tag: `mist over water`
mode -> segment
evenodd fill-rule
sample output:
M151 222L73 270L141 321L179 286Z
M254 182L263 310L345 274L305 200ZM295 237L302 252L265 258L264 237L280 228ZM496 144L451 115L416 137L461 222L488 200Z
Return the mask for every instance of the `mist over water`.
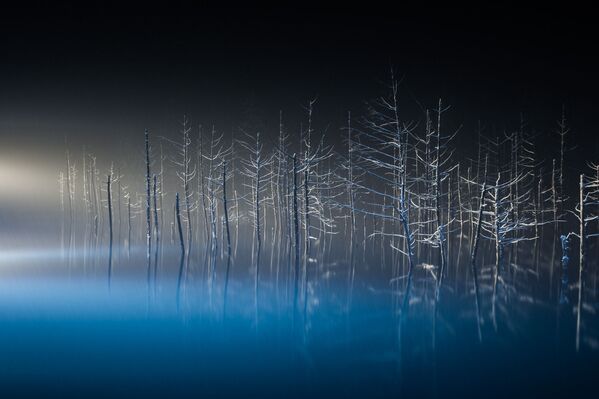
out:
M241 241L233 264L227 310L223 314L223 257L216 260L217 273L212 287L207 274L206 246L196 244L179 306L177 300L178 247L166 238L160 250L157 279L147 286L145 247L137 244L127 253L127 246L114 247L112 282L108 288L108 248L102 244L92 251L81 245L70 248L3 251L0 267L3 278L0 284L2 376L5 392L24 394L79 396L132 395L235 396L251 394L270 397L311 395L319 397L387 397L399 394L460 397L544 394L552 396L590 390L597 361L599 324L591 309L596 302L596 273L588 281L582 352L574 351L575 319L570 306L558 305L559 249L555 248L551 228L545 229L543 242L519 245L518 263L510 266L511 289L500 294L496 331L491 316L492 268L494 252L483 242L479 276L482 322L482 342L478 341L476 311L470 271L468 237L453 241L440 305L435 318L434 281L424 261L416 270L408 318L401 321L397 303L402 293L393 284L392 250L376 240L367 240L359 252L352 298L349 302L347 253L338 247L312 265L305 314L302 305L294 312L287 259L275 251L272 261L266 244L257 308L254 295L251 243ZM265 243L271 242L272 234L266 233Z
M453 144L454 133L437 134L429 118L424 126L388 130L392 106L382 101L383 109L350 119L334 134L311 123L312 109L307 108L308 126L294 136L281 118L277 139L241 131L229 138L214 130L192 129L185 115L176 135L140 135L133 157L103 159L87 149L73 150L69 143L47 164L15 157L2 159L2 219L0 263L0 354L3 359L0 376L6 392L25 395L92 396L179 396L342 397L445 396L449 397L561 395L589 393L599 363L598 266L596 179L594 164L584 165L586 262L580 275L577 209L572 170L546 169L547 161L533 149L537 137L524 127L501 140L478 133L474 152ZM565 253L559 236L568 234L570 247Z
M104 4L77 16L74 9L52 3L13 13L6 4L0 19L0 397L135 397L412 398L529 397L595 398L599 365L599 138L596 132L597 59L594 14L562 5L512 9L502 4L462 8L457 5L390 8L370 3L330 7L299 4L268 9L226 3L224 10L196 8L150 10L152 5L106 12Z
M560 244L560 236L580 228L570 213L577 211L571 172L542 171L542 156L533 151L536 138L523 128L500 142L479 133L475 152L453 145L453 132L444 137L432 130L430 120L422 127L388 131L388 101L371 122L357 115L337 135L309 124L294 137L282 122L276 140L242 131L228 139L215 130L192 129L185 115L177 135L141 135L135 157L102 159L87 149L73 151L69 143L47 167L15 157L2 160L3 222L0 262L0 353L4 359L0 376L7 392L27 395L92 396L181 396L342 397L445 396L449 397L559 395L588 392L599 358L596 219L587 220L583 295L579 297L579 242L570 234L567 254ZM587 167L585 207L588 219L596 214L594 170ZM555 185L560 176L571 183Z

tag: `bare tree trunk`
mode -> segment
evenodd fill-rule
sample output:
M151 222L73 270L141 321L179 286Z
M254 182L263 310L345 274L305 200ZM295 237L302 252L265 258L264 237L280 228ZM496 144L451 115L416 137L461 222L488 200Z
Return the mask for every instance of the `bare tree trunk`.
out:
M189 260L191 253L192 233L192 229L191 222L192 224L191 211L191 193L189 187L190 180L192 176L192 172L190 172L190 153L189 149L191 144L191 140L189 136L191 129L188 125L187 117L184 114L183 127L183 141L182 145L183 165L183 174L182 178L183 182L183 192L185 199L185 208L187 223L187 264L189 264Z
M159 201L160 219L164 225L164 211L163 204L164 182L164 168L163 162L164 160L162 143L160 146L160 162L159 183L159 187L158 191L159 197ZM160 242L160 248L159 248L161 255L161 259L163 256L162 248L163 250L163 245L161 240L157 239L157 242ZM160 232L161 230L157 228L157 232Z
M293 158L293 220L294 230L295 252L294 281L294 292L293 307L294 305L293 313L294 319L297 311L299 280L300 246L300 241L299 236L300 232L299 225L298 202L297 162L297 157L294 153Z
M239 202L237 194L237 190L234 190L235 205L236 213L236 220L235 218L236 225L235 246L234 254L235 258L237 256L237 252L239 240L240 225L239 206Z
M260 211L261 169L260 146L260 136L257 132L256 141L256 165L255 188L254 209L255 215L255 229L256 247L255 251L256 255L255 266L256 269L255 274L254 297L255 304L256 320L257 322L258 304L259 278L260 270L260 259L262 242L261 237L261 226L260 222L261 216Z
M409 307L409 301L413 279L413 273L415 262L413 258L413 237L409 225L408 216L409 218L409 210L405 204L405 182L402 182L402 185L400 189L400 207L399 212L400 222L402 226L404 235L407 243L408 265L409 266L406 287L402 307L402 315L408 311Z
M484 205L484 197L486 189L486 181L483 181L480 197L479 205L478 218L476 229L476 233L473 239L473 243L471 253L471 270L473 278L475 293L475 300L477 320L477 329L479 341L482 341L481 320L480 308L479 293L478 281L476 263L476 259L479 243L481 230Z
M578 352L580 349L581 324L584 290L585 265L586 261L586 237L585 220L586 216L585 209L584 186L584 175L580 174L580 180L579 205L580 207L578 216L580 220L579 237L580 241L579 250L579 285L577 311L576 334L576 351Z
M111 175L108 175L107 180L107 198L108 210L109 232L109 253L108 276L108 284L110 289L111 284L112 270L112 264L113 242L113 225L112 210L111 187Z
M309 153L306 151L305 159L306 163L304 166L304 219L305 226L304 267L304 284L303 282L304 290L304 320L307 313L308 284L309 279L308 274L308 269L310 261L310 215L309 217L310 209L309 192L310 188L309 183L310 173L309 169L310 169Z
M493 279L492 308L492 318L494 327L497 331L497 318L496 311L497 291L501 270L503 248L503 244L501 239L500 208L499 209L500 194L499 187L501 174L498 173L496 184L494 190L495 190L494 197L494 212L493 210L495 221L495 263Z
M177 282L177 311L180 307L181 292L185 279L186 275L185 270L185 247L182 228L181 222L180 211L180 206L179 195L180 194L176 193L175 209L175 213L181 253L180 259L178 279Z
M350 218L349 260L350 264L349 283L349 301L351 304L355 274L354 249L354 244L356 232L355 204L355 200L353 184L353 148L351 124L351 115L348 111L348 190Z
M120 168L118 173L119 173L118 177L117 186L118 191L117 192L118 214L118 232L117 236L118 254L119 262L120 262L122 251L122 189Z
M160 232L158 212L157 177L155 173L153 176L153 195L154 217L154 225L155 239L156 243L154 251L154 295L156 295L157 284L158 262L158 257L160 245Z
M445 244L445 231L441 213L441 178L440 173L441 155L440 148L441 134L440 130L441 126L441 121L442 105L441 100L439 100L438 111L437 128L436 137L437 135L435 174L435 207L436 221L438 232L438 240L440 261L441 263L437 282L436 295L438 301L440 294L440 290L445 272L446 261Z
M209 238L209 230L207 214L206 196L204 179L205 180L204 172L203 159L203 145L202 130L200 125L198 136L198 167L199 171L198 178L198 191L201 196L202 200L202 204L204 220L206 240Z
M561 242L562 252L562 274L560 291L559 298L559 304L564 305L569 302L568 297L569 290L568 271L569 266L570 262L570 243L568 235L562 235L560 238Z
M551 197L552 203L553 218L554 226L554 239L557 234L558 228L558 196L556 184L556 160L553 158L552 165ZM553 270L553 265L551 265L551 274Z
M145 131L145 152L146 174L146 245L147 253L146 251L147 263L147 285L148 293L150 292L151 274L151 198L150 165L150 154L149 133L147 129Z
M223 317L226 311L227 297L230 270L232 250L231 247L231 239L229 223L228 205L227 201L226 184L227 174L226 163L226 159L223 162L222 178L223 190L222 194L223 196L223 208L227 241L227 263L225 275L223 307Z
M73 231L73 210L72 189L72 185L71 166L69 152L67 148L66 155L66 169L67 167L66 176L66 191L68 202L68 213L69 217L68 230L68 237L67 246L70 258L71 249L72 245Z
M128 198L128 228L127 249L127 254L128 258L130 257L131 245L132 222L131 209L131 200L130 195L126 198Z
M560 215L563 210L564 192L564 166L565 144L565 137L569 130L566 125L565 108L562 104L562 111L561 120L559 124L560 129L559 133L560 137L560 156L559 183Z
M59 178L59 191L60 197L61 221L61 255L64 261L65 253L65 222L66 218L65 205L64 197L65 193L65 182L64 173L60 171Z

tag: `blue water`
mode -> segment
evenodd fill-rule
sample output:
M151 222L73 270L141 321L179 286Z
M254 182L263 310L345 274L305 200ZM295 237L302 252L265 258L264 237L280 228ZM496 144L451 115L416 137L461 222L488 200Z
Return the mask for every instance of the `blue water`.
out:
M68 260L53 251L36 256L6 253L0 267L0 397L34 396L43 397L481 397L596 397L599 354L594 345L598 321L592 310L594 298L591 294L584 324L583 346L579 354L574 350L575 318L570 305L560 309L547 286L547 274L515 276L515 290L499 302L497 331L490 320L488 267L481 268L482 343L478 340L475 309L466 265L450 268L435 319L433 287L424 266L417 271L408 317L401 322L396 305L397 297L386 273L374 256L358 265L353 297L349 302L344 262L316 265L311 276L306 311L301 304L294 312L285 277L276 284L268 261L264 264L256 308L251 269L239 260L234 264L227 310L223 314L222 263L212 288L200 264L192 264L178 307L176 297L176 262L167 256L160 266L158 281L148 289L142 252L117 262L109 290L104 257L84 261L81 254L71 255Z

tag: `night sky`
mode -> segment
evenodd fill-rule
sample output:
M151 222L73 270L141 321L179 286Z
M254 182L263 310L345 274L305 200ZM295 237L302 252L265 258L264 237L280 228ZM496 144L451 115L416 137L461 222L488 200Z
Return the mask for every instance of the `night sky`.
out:
M104 136L112 138L138 134L142 128L168 129L187 112L197 123L216 124L226 131L248 122L276 124L278 110L294 113L311 98L318 96L321 119L333 123L348 110L361 111L363 102L383 93L391 65L402 79L402 98L407 119L421 119L423 108L434 106L438 97L453 106L456 125L479 119L500 130L510 128L521 112L542 130L541 120L551 124L558 116L564 102L573 121L586 129L592 115L592 102L598 86L594 33L589 14L582 10L508 8L496 6L472 9L442 8L388 8L372 5L372 9L337 7L260 9L231 7L219 9L182 8L165 10L141 8L148 16L133 15L134 9L30 9L26 12L3 13L1 26L0 104L2 137L26 135L51 137Z
M27 9L4 9L0 18L0 174L3 200L21 201L25 197L53 196L67 141L72 151L81 151L83 145L98 156L100 165L108 165L112 159L141 159L144 127L155 135L176 136L183 113L188 114L194 127L214 125L227 136L238 134L240 128L276 133L279 109L284 111L289 130L298 130L307 100L317 97L315 129L327 132L334 141L349 109L356 115L364 114L365 102L385 93L391 65L401 79L400 91L403 119L422 121L426 107L434 107L439 97L452 107L446 118L448 129L461 128L456 144L472 143L479 119L491 135L517 128L521 112L532 130L537 131L548 154L557 149L556 123L564 103L572 130L572 143L586 159L592 159L598 150L594 107L599 90L598 67L594 24L590 10L554 8L532 9L498 6L472 8L396 7L366 3L356 6L254 8L229 5L222 9L190 7L171 9L94 7L87 9L30 5Z

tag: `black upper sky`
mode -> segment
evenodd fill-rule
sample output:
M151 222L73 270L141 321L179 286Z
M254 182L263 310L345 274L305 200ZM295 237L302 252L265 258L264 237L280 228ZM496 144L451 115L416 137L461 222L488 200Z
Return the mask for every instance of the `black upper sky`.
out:
M479 118L492 129L502 130L516 125L521 111L535 128L549 132L559 116L562 104L566 104L569 118L579 134L594 139L594 100L599 87L593 22L590 11L582 9L510 7L506 6L450 7L389 5L364 2L357 6L255 8L230 4L217 8L184 7L167 9L142 7L73 9L65 6L8 10L0 16L0 125L5 144L26 145L36 141L63 142L63 137L89 142L91 146L136 137L145 126L160 132L175 130L181 115L187 112L195 123L216 124L225 131L245 124L265 130L277 124L278 109L297 114L308 99L318 95L321 123L336 124L349 109L360 112L364 102L382 93L391 64L402 78L401 93L407 120L421 118L423 109L434 105L439 96L452 106L453 125L473 126Z

